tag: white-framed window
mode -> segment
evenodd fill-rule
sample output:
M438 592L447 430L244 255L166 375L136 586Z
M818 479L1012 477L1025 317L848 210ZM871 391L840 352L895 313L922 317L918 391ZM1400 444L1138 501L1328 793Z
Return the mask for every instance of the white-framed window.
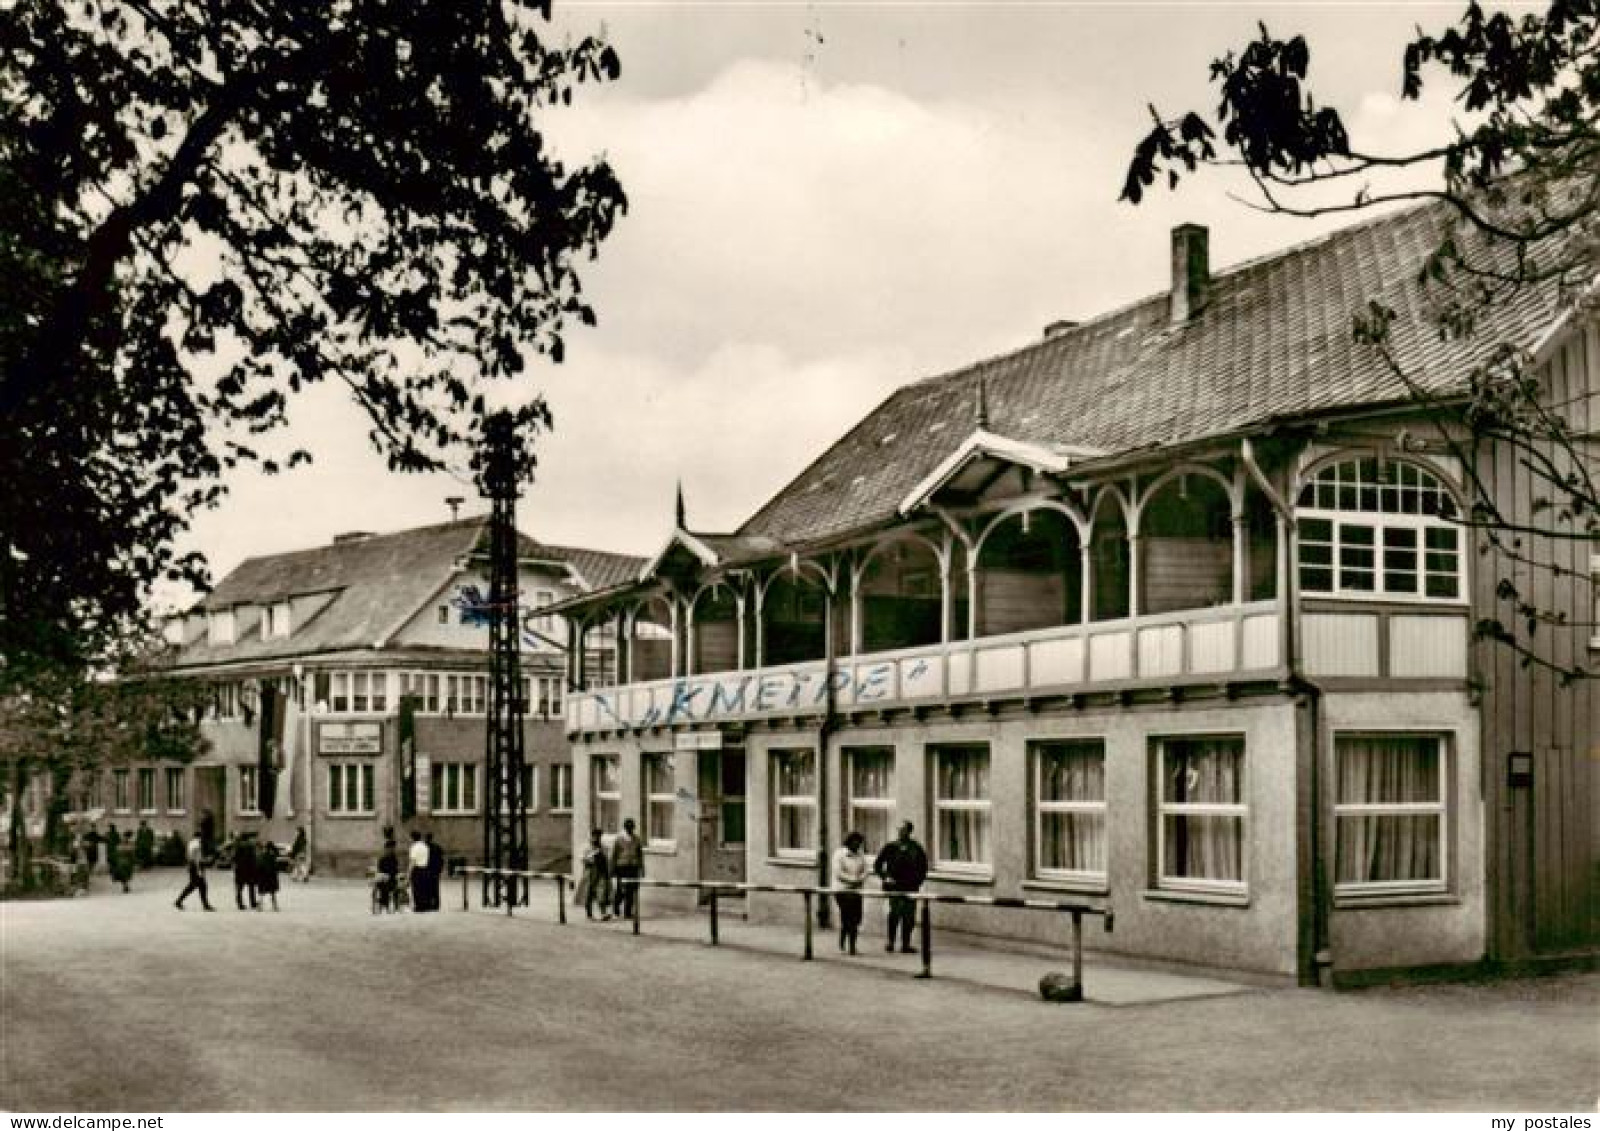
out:
M666 752L651 752L642 755L642 781L644 793L642 811L644 818L643 839L647 844L671 847L675 842L676 786L673 754Z
M154 768L140 768L137 773L138 806L141 813L153 813L157 812L156 801L156 772Z
M181 814L186 812L186 772L180 767L168 767L165 771L165 791L166 811L170 814Z
M478 765L474 763L448 762L433 762L431 768L432 784L431 809L434 814L473 814L478 812Z
M591 760L592 784L592 827L601 829L606 835L618 832L621 826L621 791L620 760L617 755L596 755Z
M1035 874L1038 878L1105 882L1107 874L1107 845L1104 741L1098 739L1040 741L1032 744L1034 815L1033 838Z
M946 871L989 872L993 867L991 834L992 806L990 791L990 752L986 744L931 746L933 789L933 866Z
M549 781L550 787L548 806L551 813L570 813L573 806L573 788L572 765L568 763L551 763Z
M1169 889L1242 895L1247 889L1246 856L1247 819L1245 741L1239 736L1167 737L1156 741L1157 807L1157 887Z
M1335 734L1336 782L1335 814L1336 834L1335 895L1377 895L1444 892L1448 882L1447 740L1442 734L1377 732Z
M1384 600L1460 602L1466 598L1462 530L1454 497L1435 475L1410 463L1361 458L1325 465L1301 489L1297 511L1300 587L1307 594Z
M224 681L211 685L211 713L214 718L221 720L230 720L239 717L239 684L234 681Z
M816 779L816 757L812 749L779 749L770 752L770 774L773 854L778 857L813 858L817 848Z
M113 811L120 813L126 813L131 812L130 771L126 769L116 769L112 771L113 793Z
M327 764L328 808L329 813L344 815L370 815L375 812L375 766L370 762L336 762ZM438 798L434 797L433 802L436 809Z
M259 781L258 768L254 766L239 766L238 771L238 812L243 815L259 815Z
M847 769L845 819L847 835L850 831L860 832L865 839L866 851L875 853L894 838L896 807L894 796L894 775L895 755L893 747L862 747L846 749L845 756Z
M337 713L348 712L351 708L351 672L333 672L330 679L330 711Z

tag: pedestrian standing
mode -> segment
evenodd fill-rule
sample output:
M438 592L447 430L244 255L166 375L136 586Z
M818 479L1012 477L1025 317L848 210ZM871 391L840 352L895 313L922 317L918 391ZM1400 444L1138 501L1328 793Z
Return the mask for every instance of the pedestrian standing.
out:
M233 856L233 872L237 909L245 910L245 895L248 894L250 909L259 911L257 887L257 855L252 833L242 833L236 839Z
M582 858L582 870L577 889L574 894L574 902L583 906L588 919L593 920L596 904L600 907L603 920L611 920L609 896L609 869L606 851L602 843L603 834L601 828L591 830L590 843Z
M409 880L411 891L413 912L426 912L429 852L420 832L412 829L409 853Z
M154 864L155 835L147 821L141 820L133 841L134 862L139 869L148 870Z
M280 854L276 844L269 840L263 843L257 855L257 880L256 887L262 904L270 897L274 913L279 910L277 898L279 887L279 870Z
M124 893L131 892L130 883L134 869L133 856L131 850L122 847L119 840L117 847L108 847L108 866L113 882L121 884Z
M428 857L427 867L429 892L429 911L439 911L441 906L441 883L445 862L442 847L435 843L431 832L424 833L424 843L427 847Z
M188 869L188 883L180 894L175 903L176 908L183 911L185 899L193 892L198 892L204 911L214 911L208 900L208 887L205 876L205 856L203 842L197 831L187 844L186 861Z
M378 885L379 909L385 911L398 911L398 879L400 864L396 844L392 839L386 839L376 866Z
M299 826L289 854L292 868L292 876L297 882L308 883L310 868L308 839L304 826ZM392 838L385 838L392 848L393 843Z
M920 889L927 876L928 862L924 848L912 838L913 823L905 820L899 827L897 839L884 847L876 859L873 872L881 879L884 891L892 893L889 899L887 951L894 951L897 931L901 940L901 952L912 952L911 936L916 920L916 901L907 896Z
M632 818L624 819L622 831L614 838L611 855L611 876L614 887L614 911L617 916L625 919L633 916L638 896L638 880L644 876L644 860L641 841L636 833L636 824Z
M205 809L202 815L197 834L201 840L203 852L207 860L214 859L217 845L216 838L216 817L210 809Z
M835 899L840 915L839 947L853 956L857 953L857 945L862 914L863 898L860 893L868 873L868 863L862 849L865 838L859 831L851 831L834 855L832 862L833 885L836 889Z
M91 876L99 863L100 845L103 838L92 822L84 838L86 860Z

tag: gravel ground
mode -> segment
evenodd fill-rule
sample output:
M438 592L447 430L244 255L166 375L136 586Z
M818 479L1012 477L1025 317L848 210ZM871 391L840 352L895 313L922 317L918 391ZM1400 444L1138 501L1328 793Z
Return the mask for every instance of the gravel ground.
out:
M559 926L480 913L371 917L362 885L335 881L285 887L282 913L238 914L215 883L217 914L172 910L179 874L142 875L132 896L98 888L79 900L0 905L0 1105L10 1111L555 1110L1187 1110L1594 1111L1600 1070L1600 975L1344 993L1276 988L1132 1006L1050 1006L1015 992L949 981L915 982L899 973L630 934L618 924Z

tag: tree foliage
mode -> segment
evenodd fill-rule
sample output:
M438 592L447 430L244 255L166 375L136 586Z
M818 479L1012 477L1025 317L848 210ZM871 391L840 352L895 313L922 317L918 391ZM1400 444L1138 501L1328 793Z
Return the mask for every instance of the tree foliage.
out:
M1302 218L1361 211L1408 201L1438 201L1444 220L1417 282L1430 290L1439 335L1454 339L1476 332L1485 312L1526 288L1550 288L1561 304L1594 308L1600 250L1600 4L1595 0L1555 0L1541 13L1488 12L1474 1L1453 25L1432 34L1419 29L1402 51L1399 92L1403 100L1419 100L1430 80L1451 83L1463 118L1445 135L1405 153L1364 149L1336 108L1319 104L1310 87L1311 46L1301 37L1276 38L1263 24L1256 39L1210 65L1219 100L1211 117L1193 111L1167 117L1152 107L1153 128L1134 148L1121 196L1136 205L1158 181L1171 187L1205 167L1229 167L1247 174L1259 209ZM1560 661L1538 634L1597 627L1535 598L1528 574L1552 571L1547 549L1554 540L1600 540L1600 460L1595 439L1568 424L1571 411L1600 415L1600 405L1554 404L1540 382L1532 355L1514 343L1489 343L1488 359L1447 396L1404 368L1389 345L1394 312L1376 301L1353 314L1355 335L1381 353L1394 373L1438 421L1439 441L1463 462L1471 496L1465 524L1476 529L1496 579L1497 608L1479 615L1478 635L1515 649L1526 663L1552 667L1563 681L1600 675L1576 660ZM1488 461L1506 450L1535 486L1531 520L1515 513L1487 475Z
M15 0L0 11L0 193L0 463L0 695L60 668L80 670L106 651L162 576L204 584L205 562L172 549L191 515L222 497L221 474L242 463L273 471L309 458L274 439L295 393L316 381L340 381L369 416L372 441L395 469L435 469L473 440L490 386L521 379L530 354L560 362L569 326L595 321L577 274L627 206L622 188L604 159L570 167L547 148L539 124L582 86L618 76L618 56L600 38L556 41L547 4L512 0L332 0L317 5L205 0ZM517 420L530 433L550 423L544 401L527 392Z

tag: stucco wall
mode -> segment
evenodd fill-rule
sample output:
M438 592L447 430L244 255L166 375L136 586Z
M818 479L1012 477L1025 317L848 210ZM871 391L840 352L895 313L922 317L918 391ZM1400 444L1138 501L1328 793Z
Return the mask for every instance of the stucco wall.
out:
M1399 897L1386 902L1360 905L1336 898L1330 924L1333 972L1438 964L1473 963L1485 952L1484 852L1478 713L1463 692L1332 693L1324 699L1322 755L1328 796L1324 810L1328 823L1329 876L1332 883L1333 812L1336 777L1332 736L1340 731L1431 731L1449 736L1449 790L1446 807L1449 891L1443 896Z

